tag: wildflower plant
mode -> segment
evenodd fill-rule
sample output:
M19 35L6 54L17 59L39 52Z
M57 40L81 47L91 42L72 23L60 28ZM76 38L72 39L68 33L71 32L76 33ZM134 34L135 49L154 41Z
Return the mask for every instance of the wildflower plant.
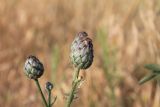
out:
M72 102L76 97L77 99L76 94L77 90L81 84L83 80L82 78L79 78L79 73L82 68L83 70L87 69L92 65L93 59L93 46L92 41L89 37L88 39L88 34L85 32L79 32L76 36L71 45L71 51L70 55L71 61L73 64L75 68L74 74L73 77L72 86L70 92L67 97L66 105L64 106L69 107L70 107ZM54 87L52 83L47 81L45 87L48 93L48 99L47 101L43 93L39 82L38 79L43 75L44 71L44 67L42 63L41 63L37 57L30 55L27 59L24 66L24 72L28 78L34 80L37 86L40 93L45 106L46 107L52 107L55 102L57 98L56 96L52 102L51 97L51 92Z
M53 105L55 101L51 102L51 92L53 88L53 84L49 82L46 83L46 89L48 92L48 103L43 93L38 79L42 76L44 72L44 68L43 65L39 60L39 59L34 56L30 55L27 59L25 63L24 69L24 73L25 73L27 77L34 80L37 86L40 93L45 106L46 107L52 107L52 105ZM55 99L56 101L56 98Z
M88 39L88 34L85 32L79 32L76 36L71 45L71 51L70 55L71 61L73 64L75 68L74 74L73 77L72 86L71 90L67 99L66 107L70 107L72 102L76 97L76 94L78 87L82 81L82 78L79 78L79 73L81 69L86 69L90 67L93 61L93 46L92 41L89 37Z

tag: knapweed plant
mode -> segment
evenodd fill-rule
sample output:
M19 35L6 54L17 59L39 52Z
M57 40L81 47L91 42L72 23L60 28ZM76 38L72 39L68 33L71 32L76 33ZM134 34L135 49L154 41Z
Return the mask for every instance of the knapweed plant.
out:
M74 99L75 97L76 99L75 95L77 91L77 89L80 84L82 80L82 78L79 78L79 73L81 69L86 69L90 67L93 61L93 49L92 40L86 36L88 36L89 35L85 32L81 32L77 34L73 42L72 41L71 49L70 58L71 56L71 61L73 64L75 68L74 74L73 77L72 86L71 90L67 99L66 107L70 107L71 104Z
M55 96L54 101L51 102L51 92L53 88L53 84L49 82L47 82L45 87L48 93L48 103L42 91L40 84L38 80L43 74L44 73L44 69L43 65L39 60L39 59L34 56L30 55L27 59L25 63L24 70L25 73L27 77L34 80L37 86L40 93L45 106L46 107L52 107L52 106L54 103L56 99L56 98Z
M93 46L92 41L89 37L88 39L88 34L85 32L79 32L76 36L71 45L71 51L70 55L71 61L74 66L75 69L73 73L74 74L73 77L71 89L67 97L67 100L65 105L66 107L70 107L71 105L71 104L76 97L76 94L78 90L79 86L83 80L82 79L79 75L80 70L84 70L88 68L92 65L93 59ZM47 101L42 91L40 84L38 80L43 74L44 72L44 68L43 64L39 61L39 59L34 56L30 55L27 59L25 63L24 70L24 71L28 78L33 79L35 82L41 95L42 99L44 103L45 107L52 107L54 103L55 102L57 97L56 96L52 102L51 92L53 88L53 84L49 82L47 82L45 87L48 93L48 99Z

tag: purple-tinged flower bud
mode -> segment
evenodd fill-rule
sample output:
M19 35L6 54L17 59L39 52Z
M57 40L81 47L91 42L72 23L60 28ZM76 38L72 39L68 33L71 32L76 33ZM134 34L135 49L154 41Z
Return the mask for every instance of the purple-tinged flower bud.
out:
M27 59L25 63L24 70L24 71L28 78L29 77L31 79L36 79L40 78L43 74L44 70L43 64L39 61L39 59L34 56L30 55Z
M93 56L94 58L93 51L93 47L92 40L86 36L88 36L89 35L85 32L79 32L76 36L73 42L72 43L71 47L71 51L70 55L71 59L72 62L75 67L80 67L80 69L86 69L90 67L93 61Z

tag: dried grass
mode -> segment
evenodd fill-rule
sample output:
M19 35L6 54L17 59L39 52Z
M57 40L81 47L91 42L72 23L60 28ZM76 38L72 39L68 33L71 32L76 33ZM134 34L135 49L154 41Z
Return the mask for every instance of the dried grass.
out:
M103 69L102 64L103 55L102 53L103 49L98 42L96 35L99 30L102 29L107 32L105 36L107 43L112 51L115 49L115 64L116 70L121 78L119 80L116 84L115 87L116 100L117 106L130 107L146 107L149 103L154 107L159 107L158 98L158 90L155 90L157 93L154 101L150 102L150 96L154 86L152 82L148 83L143 86L139 86L137 82L146 72L143 68L144 63L160 63L160 53L159 49L160 35L160 2L157 0L137 0L133 1L123 0L73 0L36 0L32 1L22 0L0 0L0 76L0 107L21 107L19 106L27 107L41 107L42 105L34 83L26 78L23 73L23 66L25 58L30 54L38 56L45 66L46 72L40 81L44 84L46 80L50 79L50 75L52 71L52 65L51 60L53 56L52 50L54 46L59 46L60 58L59 64L56 69L56 74L55 89L53 94L58 96L58 99L55 105L57 107L63 107L64 103L63 92L68 91L71 84L72 68L69 57L69 51L71 42L76 32L83 30L89 33L90 37L93 38L95 54L94 62L91 68L87 70L85 75L86 80L82 86L82 88L79 93L79 97L72 106L78 107L110 107L110 101L106 95L108 88L108 82L104 74L105 69Z

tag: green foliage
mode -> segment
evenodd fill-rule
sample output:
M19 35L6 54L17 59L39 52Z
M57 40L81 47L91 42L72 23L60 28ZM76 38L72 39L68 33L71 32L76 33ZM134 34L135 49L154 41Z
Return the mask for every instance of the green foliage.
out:
M151 80L154 79L160 75L160 65L156 64L148 64L144 66L146 67L144 68L146 68L151 71L151 73L143 78L139 81L139 84L143 84L146 83L146 82Z
M95 102L91 100L92 101L88 101L90 102L89 107L96 107L96 106Z
M51 81L54 82L55 82L56 77L56 73L59 61L60 61L60 49L56 44L53 48L52 53L51 66L52 64L51 68L52 67L51 77Z
M115 61L115 55L113 50L111 50L107 42L108 42L107 37L107 32L103 29L99 29L97 32L97 38L101 47L102 47L102 52L103 56L102 54L103 58L102 56L103 65L102 65L103 67L106 79L108 81L109 91L108 93L107 91L107 96L108 96L112 103L111 104L112 107L115 107L116 105L115 87L115 82L117 78L116 74L115 70L116 72Z
M152 73L160 73L160 65L156 64L149 64L145 65L145 68L149 69L149 71L150 69Z
M139 81L139 84L143 84L148 81L151 80L157 76L155 74L151 74L149 75L148 75L143 78Z

